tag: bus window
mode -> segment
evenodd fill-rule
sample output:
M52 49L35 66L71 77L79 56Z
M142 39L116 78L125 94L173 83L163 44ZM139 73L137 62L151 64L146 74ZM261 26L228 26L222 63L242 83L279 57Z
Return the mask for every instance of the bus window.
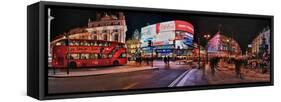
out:
M102 46L102 43L100 42L98 42L98 46Z
M100 42L99 46L104 46L103 42Z
M81 59L89 59L89 54L81 54Z
M72 43L74 44L72 45L78 46L80 44L76 41Z
M87 46L91 46L91 42L86 42Z
M101 59L102 58L102 54L100 52L98 55L98 59Z
M90 46L93 46L94 44L94 42L90 42Z
M98 59L98 54L90 54L90 59Z
M73 60L80 59L80 56L82 55L78 54L70 54L70 59L75 59Z
M108 57L108 55L106 54L102 54L102 58L107 59Z
M74 46L72 45L76 45L76 41L71 41L70 40L69 45Z
M113 54L109 54L108 57L111 58L112 58Z
M126 58L126 53L121 53L119 57L120 58Z
M88 44L85 40L83 43L84 46L88 46Z
M57 46L61 46L65 45L65 41L63 40L60 41L56 43Z

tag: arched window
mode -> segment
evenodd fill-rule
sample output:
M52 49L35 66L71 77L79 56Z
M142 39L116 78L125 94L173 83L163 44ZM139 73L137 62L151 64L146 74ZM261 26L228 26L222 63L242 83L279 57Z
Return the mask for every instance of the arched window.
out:
M103 41L104 39L106 42L107 38L107 36L106 33L103 37Z
M97 40L97 36L95 34L93 37L93 40Z
M119 37L117 33L115 34L114 35L114 41L118 42L118 37Z

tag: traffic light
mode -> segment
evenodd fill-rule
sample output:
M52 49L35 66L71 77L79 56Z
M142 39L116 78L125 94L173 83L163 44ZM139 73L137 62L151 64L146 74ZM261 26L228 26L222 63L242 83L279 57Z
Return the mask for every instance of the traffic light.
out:
M148 47L151 47L152 45L152 41L150 40L148 40Z

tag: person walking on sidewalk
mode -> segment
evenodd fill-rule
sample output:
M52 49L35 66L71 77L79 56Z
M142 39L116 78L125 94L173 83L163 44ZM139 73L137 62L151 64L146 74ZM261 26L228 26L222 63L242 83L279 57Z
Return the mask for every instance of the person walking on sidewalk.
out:
M170 57L168 55L167 58L167 62L169 66L170 61Z
M167 56L165 56L163 60L166 65L167 63Z
M148 57L145 57L144 61L145 60L147 65L149 65L149 63L150 59Z
M241 68L243 61L243 59L239 57L238 58L234 58L235 68L236 77L242 79L243 79L242 76L241 72Z
M210 59L210 63L212 76L215 76L215 69L217 66L219 61L219 57L214 57Z
M261 64L262 74L265 74L267 72L267 68L266 67L268 64L269 60L269 56L267 52L263 53L263 58L262 56Z

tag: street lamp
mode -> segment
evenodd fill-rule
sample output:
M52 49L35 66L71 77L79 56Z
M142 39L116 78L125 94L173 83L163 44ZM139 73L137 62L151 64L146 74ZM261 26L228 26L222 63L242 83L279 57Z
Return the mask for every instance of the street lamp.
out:
M51 38L51 22L54 18L55 17L51 16L51 10L52 9L48 8L48 64L49 66L49 62L52 61L51 47L50 36ZM56 74L55 69L54 67L53 72L53 74Z
M206 51L206 65L208 62L208 41L211 36L209 35L211 34L205 34L203 37L207 40L206 49L205 47Z
M230 50L230 40L228 39L226 40L227 44L227 48L229 55L231 51Z

